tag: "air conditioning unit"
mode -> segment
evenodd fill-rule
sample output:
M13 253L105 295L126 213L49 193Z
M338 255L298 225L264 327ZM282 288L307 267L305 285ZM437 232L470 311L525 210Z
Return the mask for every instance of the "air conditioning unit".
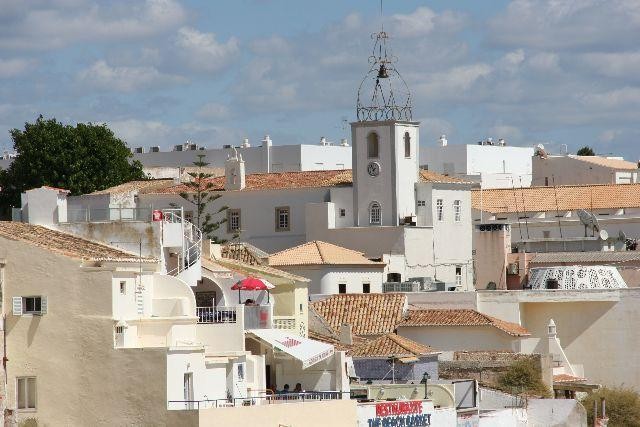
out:
M144 153L144 147L137 147L134 149L134 153L135 153L139 154Z
M193 151L197 150L198 147L197 144L189 144L189 150Z
M174 147L174 151L183 151L183 145L181 144L179 145L175 145Z
M509 263L507 266L507 274L510 274L515 275L519 274L519 264L517 263Z
M150 147L150 152L160 152L160 147L158 146L154 146Z

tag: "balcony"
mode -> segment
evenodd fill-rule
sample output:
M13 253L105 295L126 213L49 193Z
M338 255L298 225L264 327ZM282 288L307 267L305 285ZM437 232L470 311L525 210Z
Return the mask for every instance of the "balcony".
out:
M218 324L243 323L244 329L265 329L274 327L273 322L272 309L272 305L259 305L255 306L245 305L239 305L237 306L203 307L196 307L196 316L198 319L198 324ZM288 325L292 323L291 328L295 327L295 322L294 318L285 317L281 319Z
M69 208L66 212L66 217L60 214L59 223L78 223L101 222L126 221L151 222L153 209L148 208Z
M196 315L198 318L198 324L233 323L237 323L237 309L240 307L196 307Z
M425 292L448 291L459 289L462 284L451 283L447 283L439 281L427 281L423 282L417 281L410 281L406 282L383 282L383 293L406 292Z

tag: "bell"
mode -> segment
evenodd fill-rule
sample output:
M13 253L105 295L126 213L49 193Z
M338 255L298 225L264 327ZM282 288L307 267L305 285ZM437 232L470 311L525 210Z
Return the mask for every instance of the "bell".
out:
M380 78L388 78L389 76L386 68L383 62L380 66L377 77Z

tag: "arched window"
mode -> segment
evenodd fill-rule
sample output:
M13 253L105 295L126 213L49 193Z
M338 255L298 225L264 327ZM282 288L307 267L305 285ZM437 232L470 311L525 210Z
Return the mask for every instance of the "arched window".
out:
M404 145L405 157L410 159L411 155L411 138L409 134L409 132L405 132L404 137Z
M378 158L379 156L379 138L377 134L378 133L372 132L368 134L367 138L367 142L368 158Z
M369 214L370 224L375 224L379 225L381 222L381 207L379 203L374 201L370 204L369 209Z

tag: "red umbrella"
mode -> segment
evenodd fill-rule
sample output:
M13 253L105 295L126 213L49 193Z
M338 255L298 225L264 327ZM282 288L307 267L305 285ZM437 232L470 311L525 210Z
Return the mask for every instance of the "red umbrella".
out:
M247 277L234 284L231 288L233 290L238 290L239 294L239 301L240 299L240 290L251 291L256 291L273 289L274 285L269 282L265 280L252 277ZM268 302L269 300L269 292L268 294Z

